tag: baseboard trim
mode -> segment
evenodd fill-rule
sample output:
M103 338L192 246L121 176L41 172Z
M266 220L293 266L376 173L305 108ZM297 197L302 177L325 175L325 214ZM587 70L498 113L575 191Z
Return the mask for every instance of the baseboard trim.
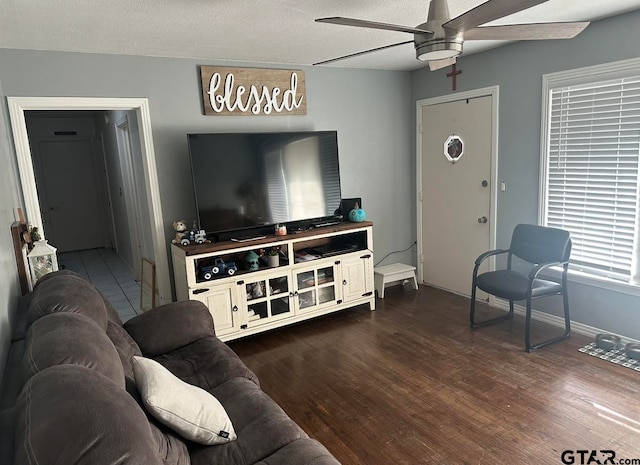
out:
M536 310L532 310L532 319L538 321L562 328L564 328L564 319L560 317ZM571 328L574 332L594 338L596 334L604 333L613 334L609 332L595 327L571 320ZM494 306L507 311L509 310L509 304L507 300L500 299L496 298L494 301ZM526 312L525 306L515 304L514 307L514 313L524 317ZM625 343L631 342L639 344L640 340L630 338L626 336L615 334L615 335L620 337Z

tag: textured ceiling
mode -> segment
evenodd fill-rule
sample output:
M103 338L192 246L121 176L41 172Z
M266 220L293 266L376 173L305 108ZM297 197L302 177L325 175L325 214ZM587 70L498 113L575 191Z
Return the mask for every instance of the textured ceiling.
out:
M343 16L413 26L426 21L429 0L122 0L0 0L0 48L11 48L194 58L213 63L220 60L297 65L304 65L376 47L413 39L410 34L315 23L314 18L326 16ZM594 20L640 8L640 0L550 0L545 3L493 23L498 24L556 21ZM334 63L329 66L402 70L415 69L426 65L416 60L412 44L398 47ZM484 0L449 0L450 14L454 17L480 4ZM474 53L503 44L495 41L466 41L464 54Z

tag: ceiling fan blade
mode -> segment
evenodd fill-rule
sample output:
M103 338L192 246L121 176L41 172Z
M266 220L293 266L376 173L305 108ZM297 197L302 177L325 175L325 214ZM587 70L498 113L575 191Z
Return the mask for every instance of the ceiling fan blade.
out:
M475 28L466 31L464 35L466 40L534 40L557 39L566 39L573 38L585 29L591 23L587 22L561 22L559 23L542 23L494 26L487 26Z
M417 28L399 25L356 19L341 17L328 17L324 18L319 18L315 20L317 22L359 27L375 29L389 30L414 34L433 34L433 31Z
M432 60L428 62L430 71L434 71L443 68L447 67L456 63L456 57L451 57L453 58L449 58L440 60Z
M377 51L394 47L411 43L414 41L412 40L407 41L375 48L347 55L315 63L312 65L320 65L329 63L358 56L361 55Z
M486 23L518 12L548 1L549 0L489 0L451 20L443 24L443 27L449 28L461 31L466 31Z

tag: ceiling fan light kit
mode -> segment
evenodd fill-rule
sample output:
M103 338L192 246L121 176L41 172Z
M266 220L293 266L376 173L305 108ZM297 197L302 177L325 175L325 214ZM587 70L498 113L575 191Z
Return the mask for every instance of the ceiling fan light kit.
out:
M447 39L422 43L415 42L416 58L422 61L435 61L444 60L456 57L462 53L463 47L463 40Z
M454 63L457 56L462 53L465 36L469 40L525 40L566 39L574 37L587 27L590 22L577 22L522 24L502 26L488 26L478 27L495 20L535 6L550 0L489 0L451 20L447 0L431 0L426 22L414 27L357 19L340 17L318 18L316 22L394 31L413 34L417 60L428 61L431 71ZM315 63L315 65L328 63L405 44L412 41L405 41Z

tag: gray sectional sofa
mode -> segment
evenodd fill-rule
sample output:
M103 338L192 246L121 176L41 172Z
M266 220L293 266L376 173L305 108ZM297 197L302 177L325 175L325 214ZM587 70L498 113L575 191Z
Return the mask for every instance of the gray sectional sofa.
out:
M217 339L211 317L205 306L195 301L173 303L158 307L123 323L113 308L100 292L79 275L68 271L60 271L45 276L21 302L4 379L0 417L0 464L91 464L189 464L334 465L339 463L318 441L310 438L260 387L258 379L226 344ZM231 423L231 435L226 427L219 430L209 424L209 401L219 405L217 413ZM195 427L198 433L213 433L214 445L198 436L194 439L179 428L186 425L187 429ZM163 404L165 394L174 404ZM148 372L141 365L153 367ZM154 378L156 372L165 377Z

